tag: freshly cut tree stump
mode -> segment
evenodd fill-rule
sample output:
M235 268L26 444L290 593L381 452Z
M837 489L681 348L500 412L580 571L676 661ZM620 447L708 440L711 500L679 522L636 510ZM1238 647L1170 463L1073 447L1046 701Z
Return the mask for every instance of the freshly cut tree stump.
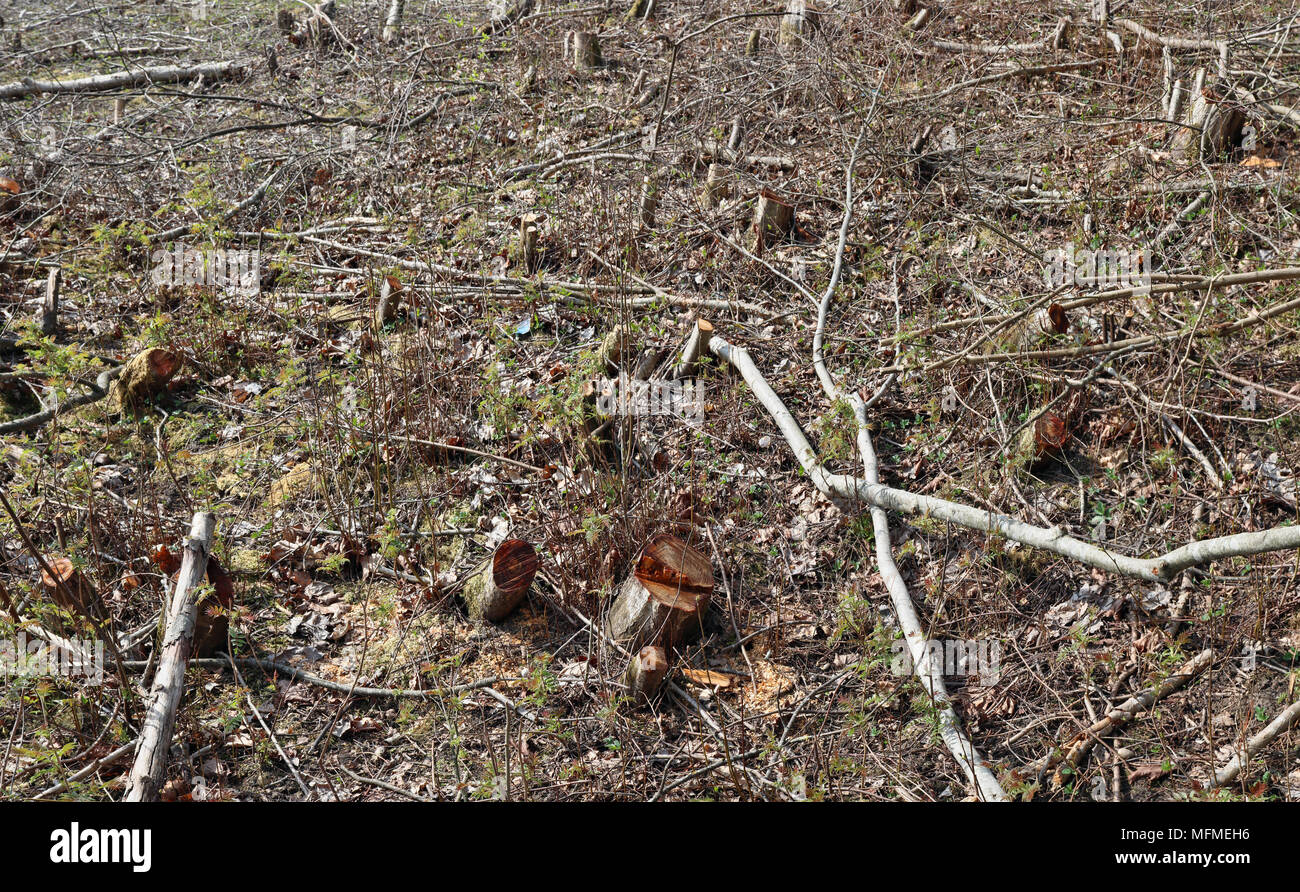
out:
M56 557L48 560L49 569L53 574L43 569L41 575L43 587L53 602L70 613L93 619L101 619L103 615L102 604L92 585L82 572L75 567L71 560L65 557Z
M772 192L764 189L760 194L755 211L753 227L755 231L754 251L759 254L769 242L781 239L788 235L793 225L794 215L794 206L784 202Z
M711 564L705 556L672 534L659 534L647 543L634 571L622 585L609 612L606 623L608 634L619 643L634 647L655 646L672 648L688 640L699 631L714 585Z
M696 320L696 326L692 331L679 360L672 370L671 377L675 379L685 378L695 374L701 356L709 355L709 344L714 328L710 322L702 318Z
M111 413L139 412L149 400L163 390L182 365L180 354L161 348L150 348L138 354L125 365L121 373L111 384L108 395L108 408Z
M591 32L574 31L572 37L573 66L578 70L590 70L600 67L602 60L597 35Z
M657 692L666 676L668 667L667 655L663 647L648 646L643 648L634 656L627 669L623 679L629 696L634 704L642 707L648 704Z
M538 251L539 228L537 224L537 217L532 214L525 214L521 219L519 227L519 259L525 270L530 274L537 270L539 258Z
M497 623L515 609L526 595L540 564L536 551L528 542L517 539L507 539L500 544L484 571L467 582L462 592L471 617Z

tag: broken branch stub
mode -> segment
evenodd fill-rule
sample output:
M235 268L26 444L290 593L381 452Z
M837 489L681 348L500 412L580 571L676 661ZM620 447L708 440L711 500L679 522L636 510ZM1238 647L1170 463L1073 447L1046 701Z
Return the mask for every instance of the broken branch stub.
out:
M507 539L500 544L483 572L468 581L462 593L471 617L497 623L515 609L524 598L540 565L539 557L531 544L520 539Z
M671 534L658 534L646 544L635 568L621 587L609 612L606 623L609 636L620 643L632 647L657 646L671 648L688 640L700 630L714 584L711 564L703 554Z

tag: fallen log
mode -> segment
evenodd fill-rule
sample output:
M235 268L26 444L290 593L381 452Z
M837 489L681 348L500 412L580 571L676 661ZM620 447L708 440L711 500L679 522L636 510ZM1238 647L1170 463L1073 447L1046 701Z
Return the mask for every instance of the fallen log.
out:
M1238 778L1244 766L1266 745L1300 720L1300 701L1296 701L1272 720L1274 721L1243 744L1224 767L1216 772L1211 782L1211 787L1221 787L1233 782Z
M168 609L166 630L136 753L124 801L156 801L163 784L168 747L184 685L184 675L191 653L196 626L198 586L205 573L215 527L215 515L198 511L194 516L175 589Z
M227 61L193 66L169 66L123 71L64 81L37 81L30 77L0 86L0 99L16 99L39 94L97 92L158 84L168 84L201 79L209 82L243 76L246 66L242 61Z
M532 545L520 539L507 539L498 546L492 558L481 573L471 578L462 589L462 594L472 618L498 622L515 609L524 598L540 565L539 557Z
M621 587L607 616L606 627L609 637L621 644L630 647L658 646L670 649L691 639L700 629L714 586L711 563L703 554L671 534L658 534L646 544L635 568Z

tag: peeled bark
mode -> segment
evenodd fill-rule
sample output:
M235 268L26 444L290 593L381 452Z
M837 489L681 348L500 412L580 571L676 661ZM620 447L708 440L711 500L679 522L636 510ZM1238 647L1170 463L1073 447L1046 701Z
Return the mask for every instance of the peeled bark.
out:
M629 697L636 706L645 707L658 691L667 674L668 664L666 652L662 647L648 646L641 649L633 658L624 674L624 683Z
M498 622L515 609L524 598L539 567L539 558L533 546L520 539L508 539L501 543L483 572L467 582L462 593L472 618Z
M194 516L175 590L167 612L166 630L156 672L125 799L132 802L156 801L163 784L168 750L183 689L185 671L192 651L197 613L197 590L204 575L215 529L215 516L209 513L199 511Z
M108 408L111 413L138 412L155 396L162 391L181 366L182 360L179 354L160 348L150 348L138 354L124 366L121 373L110 386L108 397Z
M672 534L659 534L647 543L634 571L623 584L609 612L606 623L609 636L620 643L632 647L655 646L673 648L689 640L699 632L714 586L711 564L705 556Z

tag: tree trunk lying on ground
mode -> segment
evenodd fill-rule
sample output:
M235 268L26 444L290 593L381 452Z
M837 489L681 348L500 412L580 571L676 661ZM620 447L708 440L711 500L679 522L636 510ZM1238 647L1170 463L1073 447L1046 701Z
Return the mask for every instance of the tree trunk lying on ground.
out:
M138 354L123 366L122 371L110 386L108 394L108 408L111 413L138 412L155 396L162 391L181 366L182 362L179 354L160 348L150 348Z
M31 78L0 86L0 99L15 99L37 94L95 92L158 84L167 84L190 81L201 78L207 82L242 76L244 69L242 62L228 61L194 66L172 66L138 69L63 81L37 81Z
M540 565L539 557L532 545L520 539L507 539L498 546L492 558L482 572L470 579L461 591L471 617L497 623L515 609L524 598Z
M710 561L702 554L671 534L658 534L646 544L635 568L621 587L609 612L606 623L609 636L616 641L631 647L655 646L671 648L688 640L699 631L713 590L714 582Z
M168 609L165 635L156 672L125 799L130 802L156 801L163 784L169 743L184 685L184 676L193 645L197 613L197 590L205 572L215 527L215 516L206 512L198 512L194 516L176 586Z

